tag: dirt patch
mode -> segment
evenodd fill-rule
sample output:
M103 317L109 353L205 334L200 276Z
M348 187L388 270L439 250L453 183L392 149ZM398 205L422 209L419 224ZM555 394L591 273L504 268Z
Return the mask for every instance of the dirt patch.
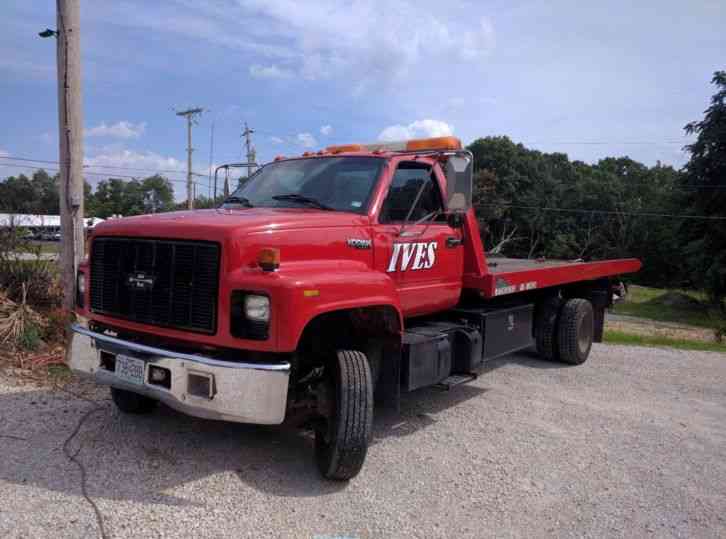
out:
M641 321L606 320L606 329L637 335L655 337L664 337L672 339L681 339L705 342L716 342L714 331L711 329L692 327L681 327L650 321L642 318Z

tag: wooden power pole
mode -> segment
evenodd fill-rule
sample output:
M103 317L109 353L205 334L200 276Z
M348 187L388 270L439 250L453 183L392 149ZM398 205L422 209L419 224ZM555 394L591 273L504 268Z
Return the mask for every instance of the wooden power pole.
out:
M84 217L84 182L82 173L83 161L83 118L81 80L80 21L80 0L57 0L57 54L60 172L61 256L62 276L64 292L64 307L70 310L75 306L76 274L79 263L84 255L85 242L83 221Z
M194 197L192 165L192 154L193 150L192 143L192 126L197 116L203 112L203 108L191 108L184 111L176 111L177 116L185 117L187 121L187 195L188 199L187 204L188 209L193 209Z

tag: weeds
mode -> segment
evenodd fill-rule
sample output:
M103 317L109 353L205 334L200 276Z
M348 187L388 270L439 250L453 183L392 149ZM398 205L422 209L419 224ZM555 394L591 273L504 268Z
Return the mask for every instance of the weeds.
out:
M17 303L21 302L23 294L25 294L27 302L37 307L52 308L60 304L62 297L62 288L59 283L58 265L54 260L24 260L0 259L0 288L4 289L8 297Z
M0 294L0 344L11 344L27 350L36 350L41 343L40 331L43 326L43 318L27 304L27 289L23 285L21 302L17 303L6 296Z

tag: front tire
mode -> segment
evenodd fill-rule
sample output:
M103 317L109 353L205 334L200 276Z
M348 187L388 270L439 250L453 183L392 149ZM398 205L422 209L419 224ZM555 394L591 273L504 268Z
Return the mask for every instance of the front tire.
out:
M558 325L558 347L560 360L568 364L577 365L584 363L588 357L592 346L594 334L594 313L592 304L588 300L579 298L569 300L564 304L560 313Z
M129 391L111 387L111 392L112 400L119 410L125 413L132 414L146 414L150 413L156 408L158 401Z
M325 385L330 398L327 406L327 416L315 430L315 454L318 467L324 478L335 480L349 480L359 473L365 460L368 445L372 435L373 407L373 389L372 378L367 358L361 351L339 350L326 367Z

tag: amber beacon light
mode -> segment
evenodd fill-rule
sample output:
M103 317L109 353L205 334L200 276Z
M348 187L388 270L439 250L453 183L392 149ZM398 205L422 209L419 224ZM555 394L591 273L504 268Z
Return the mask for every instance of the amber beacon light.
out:
M257 261L262 270L270 272L278 269L280 265L280 250L276 248L262 248L258 254Z

